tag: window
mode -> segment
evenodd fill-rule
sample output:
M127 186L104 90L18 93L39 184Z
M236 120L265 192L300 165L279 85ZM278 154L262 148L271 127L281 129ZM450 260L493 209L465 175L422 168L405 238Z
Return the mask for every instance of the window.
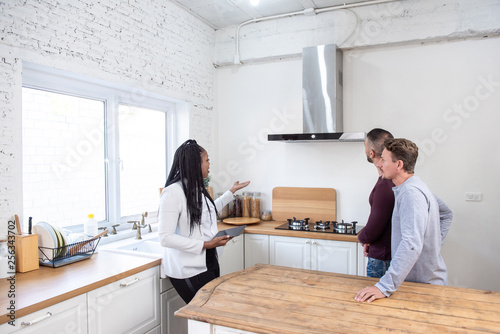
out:
M138 89L118 85L32 64L26 62L23 66L23 194L24 218L33 217L33 222L46 221L64 227L78 230L91 212L98 221L110 224L121 223L121 228L130 228L126 220L138 220L143 212L156 213L159 202L159 188L164 186L175 148L178 143L177 136L188 128L179 120L185 120L185 116L177 117L182 102Z
M23 203L25 216L31 216L37 221L48 221L63 226L81 224L89 213L94 213L96 220L106 220L105 200L106 196L104 160L104 102L28 88L23 88L22 94L23 98Z
M121 162L120 169L120 205L122 216L134 215L139 212L154 211L158 209L159 203L159 188L164 186L166 180L165 131L165 113L154 110L120 105L119 110L119 154Z

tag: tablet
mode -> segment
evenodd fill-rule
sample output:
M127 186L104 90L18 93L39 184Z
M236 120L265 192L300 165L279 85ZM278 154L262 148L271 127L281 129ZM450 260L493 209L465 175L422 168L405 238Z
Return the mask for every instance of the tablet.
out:
M243 225L236 227L220 231L216 234L214 238L217 237L224 236L229 235L227 236L235 237L241 234L247 225Z

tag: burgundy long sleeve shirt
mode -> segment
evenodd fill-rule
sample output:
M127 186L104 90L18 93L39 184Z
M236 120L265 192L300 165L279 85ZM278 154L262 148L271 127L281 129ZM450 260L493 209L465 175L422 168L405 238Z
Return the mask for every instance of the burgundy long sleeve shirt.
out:
M384 179L380 176L369 197L369 202L371 209L369 217L365 227L358 233L358 239L361 243L370 245L369 249L368 256L380 260L391 260L391 222L394 205L394 194L392 188L395 186L391 180Z

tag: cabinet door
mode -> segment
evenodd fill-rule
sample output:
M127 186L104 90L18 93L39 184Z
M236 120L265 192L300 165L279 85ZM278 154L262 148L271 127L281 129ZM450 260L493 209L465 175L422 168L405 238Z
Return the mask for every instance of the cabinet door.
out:
M244 248L243 235L234 238L228 242L224 248L222 253L219 258L220 272L221 276L244 269Z
M186 305L182 298L178 294L175 289L171 289L161 295L161 314L162 318L161 325L161 334L188 334L188 319L176 317L174 315L175 312Z
M311 263L310 259L311 255L311 240L304 238L274 236L270 236L270 264L303 269L311 269Z
M245 258L244 265L246 269L254 265L259 263L266 264L270 264L269 257L269 235L251 234L244 234L244 254Z
M155 267L89 292L88 295L88 322L89 334L126 333L145 333L160 324L159 283L159 268Z
M368 258L364 255L363 251L363 247L361 243L357 243L357 270L357 275L362 276L367 276L367 264Z
M337 273L356 275L357 267L357 242L352 242L336 241L328 240L312 239L312 255L311 259L312 265L310 269L328 272Z
M6 333L33 334L42 333L46 334L57 333L70 333L87 334L87 305L86 294L78 296L57 304L35 312L23 317L16 319L13 326L7 323L0 326L0 333Z

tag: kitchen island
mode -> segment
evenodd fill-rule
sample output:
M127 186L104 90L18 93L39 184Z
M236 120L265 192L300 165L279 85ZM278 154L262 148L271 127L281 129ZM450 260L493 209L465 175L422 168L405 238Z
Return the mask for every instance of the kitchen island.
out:
M486 332L498 333L500 329L500 292L467 289L406 282L389 298L381 299L371 303L359 303L354 300L355 293L363 287L373 285L378 279L259 264L250 268L221 277L211 282L201 289L191 302L177 312L176 316L190 319L190 334L221 333L241 333L245 331L252 333L274 333L278 334L307 333L354 333L387 331L402 332L438 333L445 332L461 332L465 333Z

